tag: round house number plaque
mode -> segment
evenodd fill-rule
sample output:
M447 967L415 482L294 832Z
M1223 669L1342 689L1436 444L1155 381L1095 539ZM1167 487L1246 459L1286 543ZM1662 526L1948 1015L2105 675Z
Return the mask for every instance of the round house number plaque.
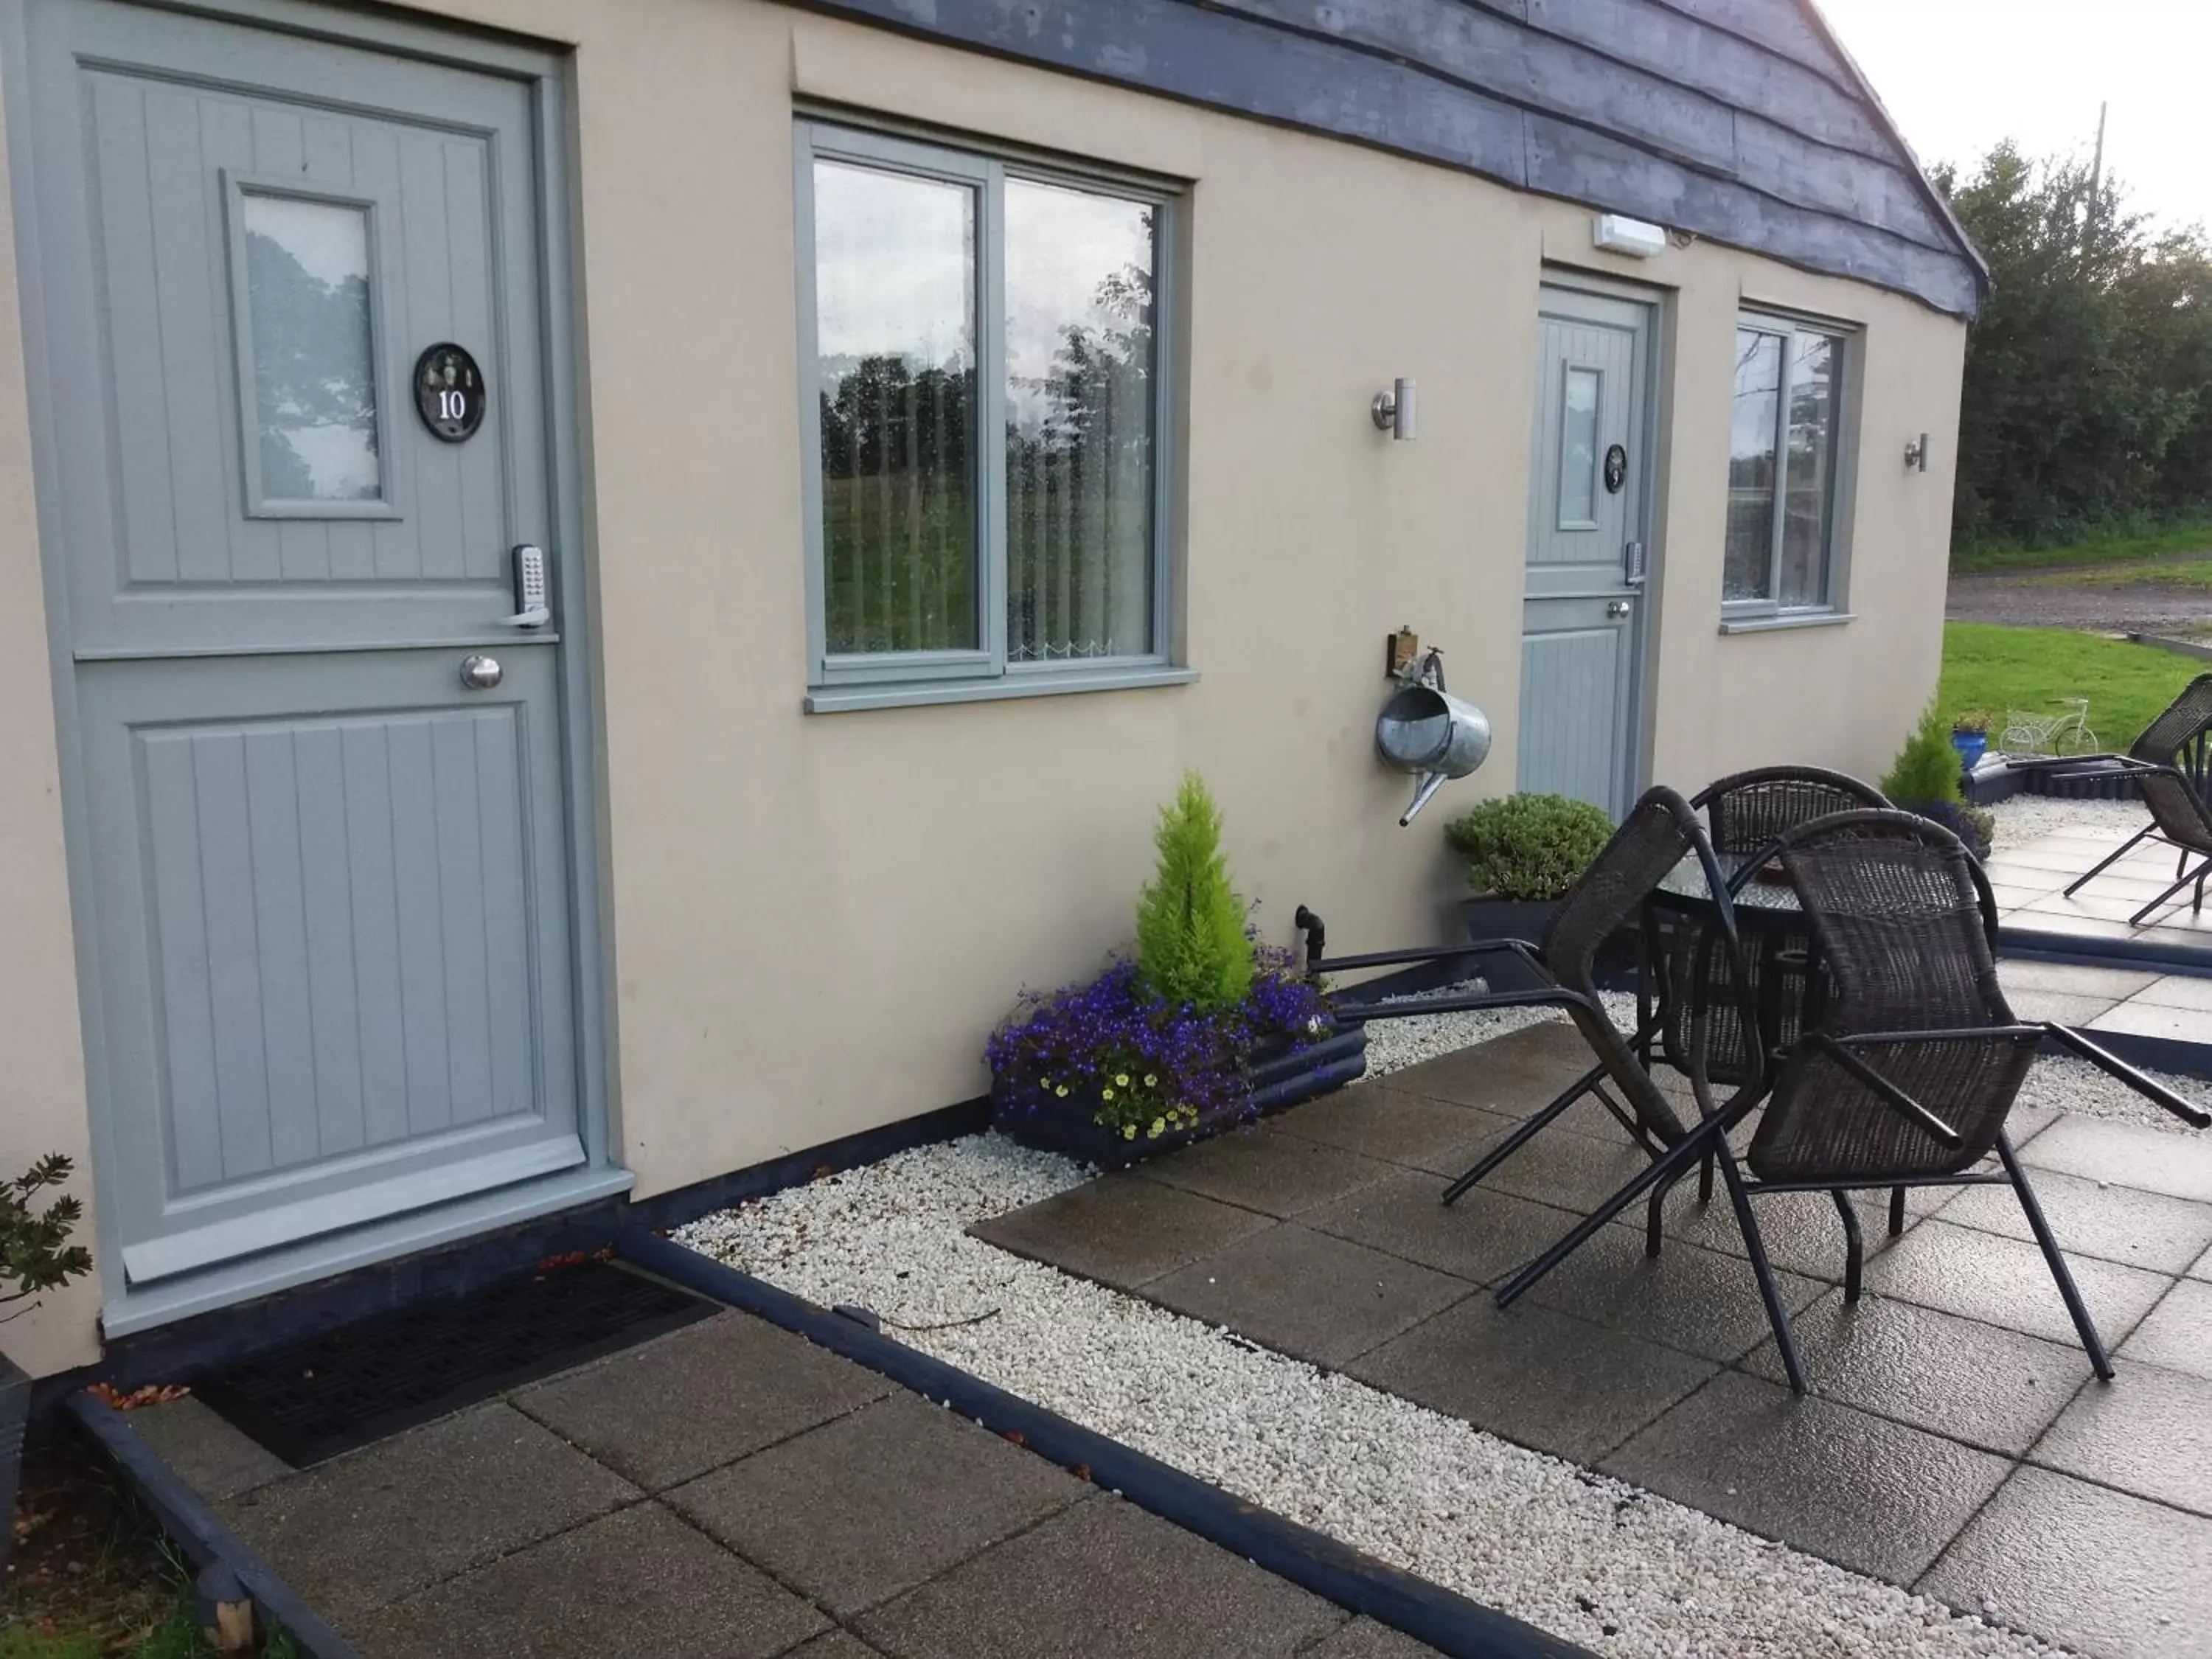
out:
M479 366L466 349L454 343L442 343L428 347L419 356L414 371L414 390L418 413L428 429L441 441L459 444L473 435L483 421L488 391Z
M1603 459L1603 482L1607 493L1618 493L1625 487L1626 455L1624 447L1617 443L1609 447Z

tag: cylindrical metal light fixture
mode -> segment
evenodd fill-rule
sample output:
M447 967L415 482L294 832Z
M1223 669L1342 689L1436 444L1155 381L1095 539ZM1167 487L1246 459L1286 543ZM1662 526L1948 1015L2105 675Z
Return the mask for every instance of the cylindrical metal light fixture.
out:
M1370 410L1376 428L1389 432L1395 441L1413 441L1417 435L1417 384L1412 378L1400 377L1395 380L1393 391L1376 393Z

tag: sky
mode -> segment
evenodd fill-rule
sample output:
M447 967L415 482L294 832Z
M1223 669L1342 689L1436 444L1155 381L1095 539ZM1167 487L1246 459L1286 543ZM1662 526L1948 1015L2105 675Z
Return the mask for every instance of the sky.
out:
M2092 150L2100 101L2110 102L2106 146L2106 167L2130 188L2131 204L2169 224L2212 223L2212 112L2206 79L2212 69L2212 0L1817 0L1833 27L1862 66L1923 163L1971 162L1999 139L2012 137L2032 155Z

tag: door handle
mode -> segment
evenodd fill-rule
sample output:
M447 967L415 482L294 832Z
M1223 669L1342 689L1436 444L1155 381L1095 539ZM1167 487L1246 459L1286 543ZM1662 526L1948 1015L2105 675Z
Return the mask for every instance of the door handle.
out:
M1617 599L1608 602L1606 611L1607 618L1617 619L1626 618L1631 612L1631 604L1626 599Z
M471 653L464 658L459 665L459 678L464 687L472 690L483 690L495 688L501 684L503 675L501 665L495 658L484 653Z

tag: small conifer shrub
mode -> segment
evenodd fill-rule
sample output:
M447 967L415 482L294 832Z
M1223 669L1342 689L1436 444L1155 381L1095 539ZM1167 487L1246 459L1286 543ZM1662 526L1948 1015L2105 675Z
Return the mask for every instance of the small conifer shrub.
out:
M1231 886L1220 840L1220 816L1203 781L1193 772L1185 775L1174 801L1162 809L1155 838L1159 860L1154 878L1140 897L1136 929L1138 974L1145 988L1164 1001L1210 1015L1240 1004L1252 987L1254 948L1246 933L1244 907Z
M1913 810L1933 804L1960 804L1963 799L1960 758L1950 738L1952 726L1931 698L1880 786L1884 795L1900 806Z

